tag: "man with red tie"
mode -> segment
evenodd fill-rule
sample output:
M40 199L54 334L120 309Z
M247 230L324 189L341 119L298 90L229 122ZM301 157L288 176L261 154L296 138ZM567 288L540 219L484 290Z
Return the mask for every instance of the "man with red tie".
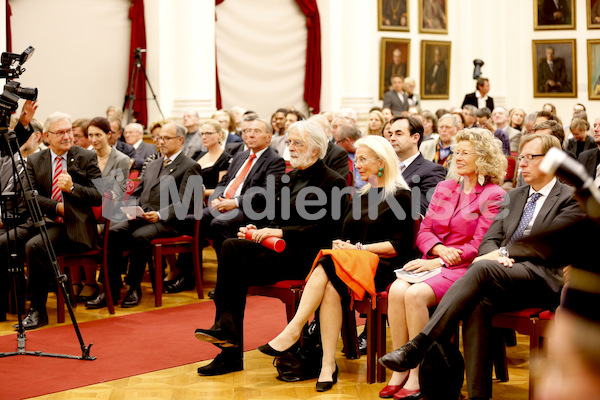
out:
M102 197L91 181L102 176L97 164L97 158L94 152L73 145L74 140L70 115L56 112L49 116L44 125L44 133L49 144L49 149L29 155L27 162L27 170L31 178L32 189L37 190L40 208L45 218L49 239L56 253L71 251L76 252L89 250L96 245L97 234L96 221L91 207L101 205ZM49 284L52 275L48 253L41 234L36 234L26 243L25 251L29 269L29 285L32 296L29 310L23 321L23 328L34 329L47 324L46 304Z
M273 176L276 191L280 182L280 178L285 172L285 161L269 146L272 136L272 128L270 124L260 118L252 121L246 135L245 142L250 150L236 154L232 160L226 174L219 183L209 199L209 207L203 210L201 230L203 236L211 238L218 258L222 244L227 238L235 237L239 227L251 221L245 214L246 207L251 206L254 212L259 213L263 211L265 207L264 195L253 190L249 192L250 188L267 188L267 176Z

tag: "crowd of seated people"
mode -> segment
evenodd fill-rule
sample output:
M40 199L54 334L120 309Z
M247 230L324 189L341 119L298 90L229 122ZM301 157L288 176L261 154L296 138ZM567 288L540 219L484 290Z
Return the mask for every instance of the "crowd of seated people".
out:
M205 120L194 110L185 111L182 125L169 120L156 121L147 128L151 139L144 142L144 127L137 122L124 125L121 111L110 107L105 117L74 119L64 113L52 113L42 127L33 118L36 103L28 101L16 128L35 132L21 149L45 218L52 244L57 252L81 252L97 246L98 231L91 207L100 205L105 195L92 181L116 176L119 188L134 170L141 172L130 199L143 210L111 225L109 232L109 283L114 302L125 308L139 306L143 293L141 282L151 258L150 242L156 238L191 234L194 220L201 217L199 242L213 245L218 259L217 284L212 296L218 309L211 329L198 328L196 337L218 345L223 350L212 363L198 370L201 375L218 375L243 369L242 332L246 287L286 279L304 279L311 271L298 313L282 334L261 348L263 352L277 357L295 344L306 321L319 306L322 318L323 363L316 390L329 390L337 380L335 352L343 308L361 294L389 289L389 319L395 351L380 361L395 372L380 396L401 399L419 395L418 364L430 343L447 341L459 322L465 326L465 352L468 390L471 398L491 398L490 344L481 337L490 333L490 314L498 309L517 309L529 306L556 307L562 285L561 266L533 257L538 250L518 240L556 223L566 224L582 216L570 187L538 169L543 155L552 147L562 148L581 163L600 185L600 116L590 123L583 104L576 104L566 128L551 103L528 114L523 108L485 107L491 98L474 93L474 100L458 108L427 109L422 101L393 115L394 109L375 107L361 119L353 108L308 117L292 107L278 107L269 120L241 108L218 111ZM24 212L18 226L21 247L18 254L27 263L31 301L23 326L33 330L48 323L46 304L51 273L43 241ZM320 217L316 224L294 208L307 187L321 188L327 195L327 202L349 211ZM78 298L90 309L106 307L106 296L96 281L96 270L88 269L73 278ZM171 293L194 289L190 255L182 255L168 263L172 272L166 278L165 291ZM394 279L393 268L401 268L408 272L442 268L441 274L414 285ZM166 205L161 200L161 181L170 178L180 199L192 192L192 200L182 206L171 195ZM518 178L514 184L500 188L506 175L506 156L517 156ZM286 239L286 252L277 255L258 244L272 236ZM0 164L0 190L5 191L15 187L8 177L10 162L3 158ZM283 218L267 196L274 193L277 201L291 203L292 220ZM359 287L348 277L357 267L369 269L368 285ZM197 176L202 178L202 213L193 207L198 192L187 187ZM424 219L416 239L419 254L413 254L412 219ZM378 197L377 216L368 218L368 197ZM352 251L359 251L365 266L347 262ZM6 232L0 221L0 247L6 256ZM406 211L406 221L394 213L393 201ZM275 268L283 263L293 265L285 275ZM253 276L241 274L248 262L253 265ZM427 309L439 305L430 320ZM345 190L340 197L331 197L334 190ZM354 208L362 210L361 219L352 213ZM361 347L366 346L365 335L360 335ZM504 218L493 221L499 211Z

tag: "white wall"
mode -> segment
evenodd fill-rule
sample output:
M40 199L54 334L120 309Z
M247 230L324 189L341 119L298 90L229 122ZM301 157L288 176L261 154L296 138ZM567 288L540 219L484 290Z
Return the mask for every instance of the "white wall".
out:
M22 86L39 88L37 119L43 121L53 111L67 112L75 118L105 115L108 105L122 107L127 86L130 22L128 18L129 0L54 0L50 1L20 0L10 2L12 10L12 48L14 53L21 53L29 44L37 50L25 65L26 71L19 80Z

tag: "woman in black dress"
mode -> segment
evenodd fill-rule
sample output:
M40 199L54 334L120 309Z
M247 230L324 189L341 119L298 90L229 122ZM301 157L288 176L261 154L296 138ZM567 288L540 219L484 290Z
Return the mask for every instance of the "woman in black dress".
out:
M203 197L208 198L213 192L218 183L225 174L229 166L231 156L223 151L222 144L224 140L224 132L221 125L217 120L209 119L204 122L200 127L199 135L201 135L202 142L208 151L199 151L191 157L198 162L202 169L201 174L203 180L203 184L205 188Z
M320 319L323 354L321 371L316 387L318 391L328 391L337 380L337 366L334 358L342 323L342 307L350 307L353 299L361 299L367 291L373 296L376 291L385 289L395 278L394 269L399 268L414 256L413 245L413 222L410 211L411 194L400 172L398 159L390 143L382 137L371 135L356 141L356 165L362 179L368 182L354 198L345 218L341 239L333 241L332 250L322 250L309 277L296 315L280 335L267 344L258 348L263 353L274 356L281 356L299 340L303 327L313 313L320 307Z

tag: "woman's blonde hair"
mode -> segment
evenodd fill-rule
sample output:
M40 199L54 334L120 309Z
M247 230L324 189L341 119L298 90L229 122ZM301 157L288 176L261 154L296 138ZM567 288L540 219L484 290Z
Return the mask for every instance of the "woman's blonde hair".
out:
M477 174L483 176L486 183L490 182L499 185L503 184L508 163L506 158L502 151L502 142L486 129L476 128L468 128L460 131L453 138L454 142L451 149L455 153L457 144L462 141L467 141L472 144L477 155L476 166ZM452 161L451 168L452 176L457 175L456 168L456 163Z
M376 131L372 131L370 128L369 124L367 124L367 128L366 135L372 135L383 136L383 129L385 125L386 121L386 120L382 112L377 110L374 110L369 113L369 119L371 115L371 114L375 114L380 120L382 124L382 126L380 130Z
M409 189L400 172L398 158L391 144L384 137L373 135L369 135L360 139L355 142L355 146L357 150L361 147L365 147L375 154L377 159L383 161L383 169L382 173L383 183L383 198L394 195L398 189ZM368 183L360 189L361 194L368 192L372 186Z
M208 125L212 127L216 130L216 133L219 133L219 144L223 144L222 143L225 139L225 131L224 131L220 122L214 119L209 119L204 121L200 124L200 128L203 125ZM201 133L200 131L199 134Z

